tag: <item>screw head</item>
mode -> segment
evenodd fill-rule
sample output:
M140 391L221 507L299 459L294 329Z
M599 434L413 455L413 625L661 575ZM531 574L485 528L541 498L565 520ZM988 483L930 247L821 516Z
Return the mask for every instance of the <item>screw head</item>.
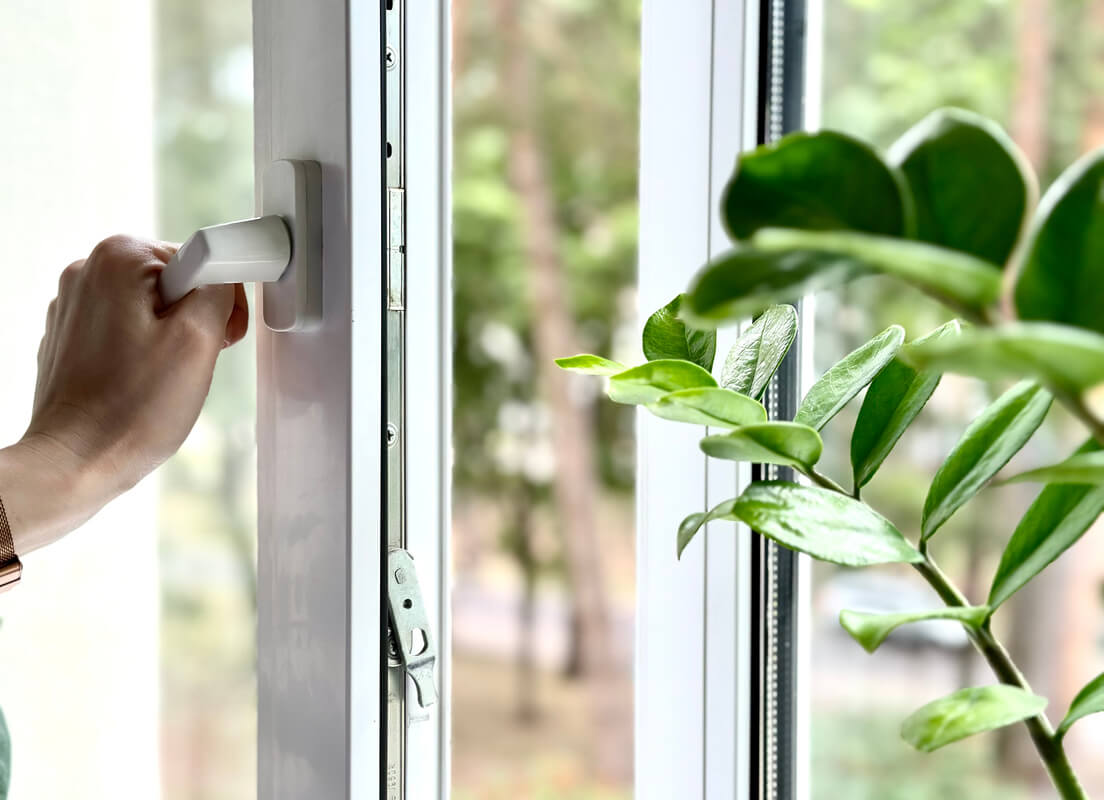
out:
M396 442L398 435L398 428L392 423L388 423L386 431L386 441L388 446L392 445Z
M387 70L393 70L397 65L397 54L392 47L387 47L385 51L385 64Z

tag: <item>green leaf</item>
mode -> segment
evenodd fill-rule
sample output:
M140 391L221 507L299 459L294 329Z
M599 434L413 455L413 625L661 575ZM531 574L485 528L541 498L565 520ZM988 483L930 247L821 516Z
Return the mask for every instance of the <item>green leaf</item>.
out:
M1056 734L1059 738L1063 737L1073 724L1086 716L1097 713L1104 712L1104 672L1083 688L1074 699L1066 716L1057 728Z
M856 273L868 271L900 279L953 306L977 311L995 303L1001 292L1001 271L993 265L967 254L921 242L847 231L807 231L777 228L767 228L759 231L748 242L753 249L767 255L784 256L796 252L806 252L826 268L839 269L840 261L851 262Z
M703 452L712 457L736 461L775 464L793 467L807 473L820 458L823 445L820 435L810 427L791 422L773 421L740 427L728 434L706 436L701 441L700 446Z
M1017 384L992 403L969 425L961 438L935 475L924 504L922 519L922 540L927 540L950 518L953 513L971 498L1024 446L1041 424L1052 403L1052 396L1037 383L1029 380Z
M849 229L896 236L904 234L908 227L906 205L909 199L902 176L887 165L869 145L838 132L822 131L817 133L795 133L739 157L734 175L726 186L721 203L721 211L730 235L735 239L745 239L762 227L785 227L818 230Z
M852 435L850 453L855 485L860 488L871 480L896 443L921 411L939 383L941 375L936 372L917 370L902 360L903 353L929 342L955 338L961 333L958 321L951 321L927 335L904 347L897 357L886 366L871 383L859 412Z
M1104 487L1056 484L1045 487L1029 508L1014 531L1001 557L989 594L988 605L995 609L1049 565L1078 540L1104 510ZM1100 446L1091 438L1076 452L1080 454L1100 451Z
M1008 479L1004 483L1034 482L1057 484L1104 485L1104 452L1089 452L1071 456L1060 463L1023 472Z
M1047 700L1017 687L1005 685L995 685L986 687L966 688L924 706L908 717L903 724L901 734L905 741L922 752L930 752L970 736L1016 723L1042 713L1047 704Z
M767 308L748 330L742 334L730 350L722 370L721 383L724 387L756 399L760 398L791 346L797 331L797 311L791 306L778 305Z
M885 368L895 355L904 341L905 331L899 325L894 325L857 349L835 364L816 381L804 398L794 418L795 422L807 425L818 431Z
M1104 260L1104 150L1096 150L1073 164L1055 181L1043 198L1030 235L1027 253L1014 290L1014 301L1020 319L1053 321L1104 333L1104 315L1100 312L1104 297L1104 272L1100 268Z
M737 501L734 497L721 503L706 513L699 512L687 516L680 524L677 539L677 554L679 559L689 543L700 529L709 522L716 520L736 520L731 511Z
M887 563L914 563L922 561L923 557L890 522L865 504L833 491L778 481L754 482L733 504L731 515L783 546L821 560L846 566L865 566Z
M739 247L712 260L695 275L679 313L698 327L715 327L759 314L772 305L794 301L806 294L838 287L865 273L854 259L832 257L827 259L823 254L803 251L776 253L765 253L745 247Z
M999 266L1007 263L1026 224L1029 210L1037 198L1037 185L1029 164L1006 132L997 124L976 114L958 109L942 109L931 113L901 137L889 151L888 160L905 174L915 205L916 239L963 252Z
M716 347L716 332L712 329L707 331L690 328L677 316L683 297L681 293L666 306L652 314L645 324L642 336L643 352L649 361L664 359L679 359L693 362L708 371L712 369Z
M1048 323L1013 323L993 328L966 329L959 338L931 342L907 350L906 357L914 366L964 374L986 379L1033 377L1062 390L1078 392L1104 382L1104 336L1086 330Z
M728 389L711 387L680 390L663 396L657 401L648 406L649 410L657 416L676 421L718 427L732 428L767 421L766 411L762 404L751 398Z
M688 361L663 359L649 362L611 376L608 395L615 402L626 404L645 404L654 403L666 394L683 389L698 387L713 387L717 385L711 374L699 366Z
M989 616L990 610L987 606L972 607L964 606L903 613L874 613L846 610L841 611L839 619L841 626L869 653L874 653L894 629L908 623L942 619L959 621L968 626L976 628L982 625Z
M555 359L555 363L562 369L588 375L611 376L627 369L623 364L599 356L587 354L580 354L575 356Z

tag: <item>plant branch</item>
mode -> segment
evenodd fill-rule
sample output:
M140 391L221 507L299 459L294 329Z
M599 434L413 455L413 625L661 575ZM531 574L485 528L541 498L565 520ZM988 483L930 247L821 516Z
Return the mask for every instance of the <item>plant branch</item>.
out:
M1060 741L1056 736L1048 719L1043 712L1024 721L1034 745L1053 783L1063 800L1087 800L1087 796L1075 775ZM964 625L972 642L1001 682L1031 692L1030 686L1001 642L995 637L988 622L979 628ZM925 560L914 566L948 606L967 606L967 600L929 556L925 555Z
M1061 742L1045 714L1042 712L1024 721L1036 750L1062 800L1089 800L1069 762ZM1000 682L1031 692L1030 685L1004 646L993 633L990 625L988 621L982 627L964 626L971 641L986 661ZM948 607L964 607L970 605L967 599L928 554L925 543L920 543L924 561L913 565ZM807 476L821 486L847 496L852 496L835 482L811 468ZM1091 420L1092 414L1082 405ZM1104 427L1097 423L1103 435Z

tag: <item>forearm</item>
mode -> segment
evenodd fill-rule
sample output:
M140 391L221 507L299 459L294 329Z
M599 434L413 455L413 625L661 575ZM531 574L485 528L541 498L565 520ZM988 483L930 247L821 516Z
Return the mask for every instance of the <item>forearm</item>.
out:
M0 495L11 530L16 553L21 556L55 541L87 520L110 499L95 476L81 466L74 455L48 437L29 435L16 444L0 450Z

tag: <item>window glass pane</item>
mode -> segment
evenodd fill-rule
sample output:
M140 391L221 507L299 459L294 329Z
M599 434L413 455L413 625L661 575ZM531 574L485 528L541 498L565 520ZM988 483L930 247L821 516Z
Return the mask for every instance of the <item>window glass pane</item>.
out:
M553 357L588 351L640 361L634 305L639 37L639 2L552 1L488 3L454 1L454 393L453 788L458 800L529 797L624 798L631 796L631 658L634 591L633 412L604 401L598 380L570 380L552 364Z
M871 139L883 148L932 109L950 104L979 112L1004 124L1036 168L1044 189L1077 155L1104 144L1101 98L1101 3L1051 0L929 0L907 3L872 0L824 0L823 124ZM938 604L927 585L908 569L845 570L818 564L815 568L813 655L813 798L1025 798L1054 796L1022 725L971 739L927 756L915 752L897 735L903 718L920 705L962 687L996 682L952 622L902 628L874 655L867 655L838 627L839 609L910 610ZM1104 669L1104 537L1091 534L997 614L995 625L1037 692L1050 698L1049 717L1058 720L1081 685ZM931 478L966 426L1001 388L949 375L863 495L916 541L922 504ZM816 298L816 373L893 322L904 324L911 339L952 316L949 311L900 286L874 280ZM933 554L973 602L983 602L1005 541L1040 487L1022 484L987 488L954 515L933 542ZM1084 431L1056 409L1038 436L1011 462L1007 472L1056 460L1084 438ZM1070 756L1093 797L1104 792L1104 770L1098 757L1104 738L1104 719L1087 719L1067 739ZM824 466L837 478L850 475L848 436L860 404L854 402L826 430Z
M253 343L247 340L223 356L205 412L181 454L71 536L26 558L23 583L0 601L0 701L13 739L12 799L244 798L254 795L253 563L254 555ZM247 0L60 0L6 3L0 9L0 83L5 101L0 139L5 175L0 187L0 349L6 390L0 394L0 443L18 440L28 420L35 382L35 353L60 270L109 234L123 232L180 241L196 227L252 215L251 7Z

